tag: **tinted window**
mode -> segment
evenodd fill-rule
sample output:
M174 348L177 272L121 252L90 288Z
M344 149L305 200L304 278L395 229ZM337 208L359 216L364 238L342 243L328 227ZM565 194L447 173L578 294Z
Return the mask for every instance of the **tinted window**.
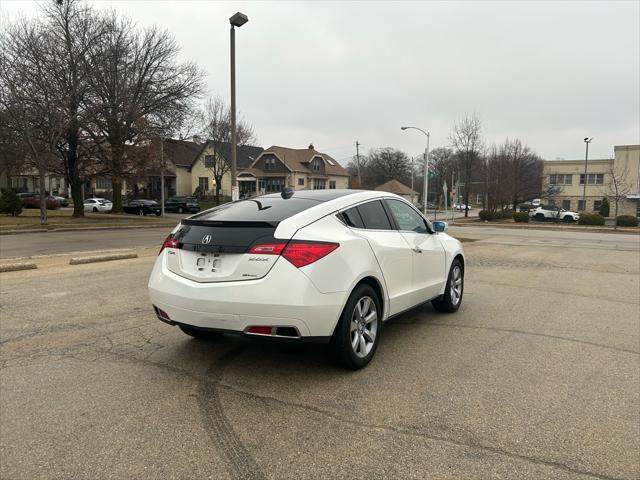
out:
M342 212L342 219L348 226L358 228L365 228L361 217L356 207L354 207Z
M358 206L357 208L364 223L366 229L383 230L391 230L392 228L381 201L376 200Z
M279 195L275 196L264 196L256 198L227 203L191 217L191 221L200 222L204 221L219 222L229 221L232 222L260 222L277 223L305 210L322 203L314 200L293 197L288 199L284 199ZM186 223L191 222L187 219Z
M428 231L424 219L412 208L408 205L398 200L386 200L387 204L398 226L399 230L404 231L413 231L419 233L427 233Z

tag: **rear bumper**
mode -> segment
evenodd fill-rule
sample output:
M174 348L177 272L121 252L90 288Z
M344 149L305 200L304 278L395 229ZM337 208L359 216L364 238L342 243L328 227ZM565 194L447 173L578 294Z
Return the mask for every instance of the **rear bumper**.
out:
M242 333L252 326L295 327L302 338L331 336L346 300L346 292L320 293L307 276L281 257L265 277L255 280L209 283L200 283L176 275L167 268L166 261L167 251L164 251L156 260L149 282L149 293L152 304L166 312L173 323L203 328Z

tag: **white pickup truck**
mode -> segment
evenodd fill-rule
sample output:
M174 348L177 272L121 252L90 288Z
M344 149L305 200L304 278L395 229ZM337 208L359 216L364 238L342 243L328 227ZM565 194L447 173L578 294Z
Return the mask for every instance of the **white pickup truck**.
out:
M536 208L529 210L529 216L539 221L550 220L561 220L566 223L572 223L578 221L580 217L578 213L562 209L562 208L551 205L541 205Z

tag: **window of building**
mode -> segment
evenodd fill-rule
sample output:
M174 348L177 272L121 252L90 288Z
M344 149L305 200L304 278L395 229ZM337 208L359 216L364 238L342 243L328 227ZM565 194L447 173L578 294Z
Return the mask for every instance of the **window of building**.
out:
M298 184L299 186L303 186L304 184L304 178L298 178Z
M284 178L265 178L265 184L264 188L267 193L280 192L284 187Z
M332 180L330 180L329 183L329 189L336 189L336 181Z
M551 174L549 177L549 183L552 185L571 185L572 183L572 174Z
M99 190L109 190L111 187L111 180L105 177L99 177L97 178L96 179L96 189Z
M314 190L325 189L326 187L326 180L322 179L313 179L313 188Z
M483 204L484 202L485 195L483 194L476 194L476 204Z
M215 160L214 155L205 155L204 158L204 164L206 168L214 168L215 164Z
M320 171L321 164L321 160L317 159L314 159L312 162L312 170L316 172Z
M562 200L562 208L566 210L570 210L571 208L571 201L569 200Z
M583 211L584 209L584 201L582 200L578 200L577 205L577 210L579 211Z
M275 170L276 160L276 159L272 157L269 157L265 159L264 164L264 169L267 170Z
M357 207L366 229L381 230L392 230L391 224L382 205L382 203L378 200L368 202Z
M595 212L599 212L600 208L602 204L602 200L594 200L593 205L593 211Z
M593 173L591 174L587 174L587 185L603 185L604 181L604 174L599 174ZM580 174L580 185L584 185L584 174Z
M207 177L199 177L199 187L201 192L207 192L209 189L209 178Z

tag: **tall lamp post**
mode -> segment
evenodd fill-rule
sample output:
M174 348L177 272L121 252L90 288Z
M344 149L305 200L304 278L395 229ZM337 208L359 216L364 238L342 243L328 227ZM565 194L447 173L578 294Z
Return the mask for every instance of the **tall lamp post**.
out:
M404 126L400 128L403 130L412 129L417 130L424 134L427 138L427 142L426 147L424 158L424 175L423 198L423 212L426 218L427 214L427 206L428 184L428 177L429 155L429 149L430 133L423 130L417 127L411 126Z
M589 144L593 139L593 137L585 137L584 140L586 146L585 159L583 186L583 207L582 212L586 211L586 196L587 174L587 168L588 154Z
M230 54L231 60L230 64L231 76L231 175L232 201L238 200L239 196L239 191L237 183L236 170L237 163L236 116L236 96L235 73L235 27L240 27L248 22L248 16L238 12L229 18L231 26L230 31Z

